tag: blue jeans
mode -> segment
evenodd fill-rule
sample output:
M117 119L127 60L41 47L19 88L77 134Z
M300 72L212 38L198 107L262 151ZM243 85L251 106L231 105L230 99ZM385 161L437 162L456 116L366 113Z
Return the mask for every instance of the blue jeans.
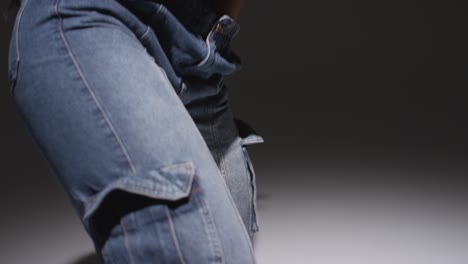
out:
M240 59L230 48L231 41L240 28L236 21L227 15L217 16L207 0L152 1L146 0L23 0L14 24L9 52L8 73L11 93L18 111L34 141L60 183L93 243L100 260L104 263L255 263L251 239L257 229L255 173L245 146L264 141L248 124L233 116L228 101L228 91L223 77L240 69Z

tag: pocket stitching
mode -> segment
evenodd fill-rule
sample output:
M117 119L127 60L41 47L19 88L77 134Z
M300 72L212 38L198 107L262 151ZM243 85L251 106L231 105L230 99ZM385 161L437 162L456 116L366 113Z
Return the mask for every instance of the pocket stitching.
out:
M154 199L160 199L170 201L175 201L189 196L194 179L194 165L192 161L163 166L149 172L142 176L129 175L122 178L117 179L106 186L102 190L91 196L86 200L83 218L86 227L89 228L91 223L91 219L99 209L107 196L113 192L118 190L137 195L142 195ZM169 176L171 180L167 179Z
M177 238L175 231L173 222L168 208L167 205L164 205L164 208L168 223L172 240L173 240L174 245L176 250L181 264L185 264L185 263L182 252L180 248L180 245Z

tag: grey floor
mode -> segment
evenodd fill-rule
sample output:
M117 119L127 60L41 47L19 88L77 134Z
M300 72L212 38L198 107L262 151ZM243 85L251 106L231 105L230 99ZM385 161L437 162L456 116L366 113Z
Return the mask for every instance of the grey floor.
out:
M392 166L347 166L333 163L305 166L303 162L275 163L264 161L256 163L260 230L254 243L258 264L294 263L347 264L357 263L362 264L468 264L468 213L463 183L455 184L453 179L463 179L464 171L455 169L413 168L396 168ZM38 188L26 185L23 190L19 189L9 195L9 201L3 201L0 243L0 263L92 264L97 262L91 243L57 184L50 175L44 178L41 192L30 192ZM443 181L449 175L452 182ZM405 183L403 179L413 179Z

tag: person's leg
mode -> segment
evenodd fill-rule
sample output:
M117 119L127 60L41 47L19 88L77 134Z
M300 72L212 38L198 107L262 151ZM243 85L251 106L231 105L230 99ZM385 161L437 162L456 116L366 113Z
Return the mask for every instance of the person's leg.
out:
M9 75L17 108L29 131L66 192L90 236L103 263L255 263L254 256L249 238L232 198L203 137L161 67L152 60L141 43L152 31L115 1L33 0L24 0L16 21L10 51Z
M224 82L224 74L214 74L209 79L193 78L187 80L188 87L187 91L181 98L203 136L222 174L226 181L231 194L242 217L247 230L252 239L255 232L259 231L257 218L256 197L256 187L255 172L247 150L247 145L264 142L263 138L255 132L251 126L234 116L229 101L229 88ZM229 17L223 16L212 24L211 29L205 39L215 42L215 51L224 57L237 56L230 48L231 42L239 30L239 26L235 20ZM215 61L209 68L215 71L219 66ZM232 63L240 66L240 60Z
M256 133L249 125L233 116L231 109L227 101L228 95L228 88L223 84L218 94L208 99L201 100L206 102L198 104L188 104L187 107L209 147L212 154L228 186L230 192L243 219L245 225L251 237L259 230L257 221L258 215L256 207L256 187L255 172L252 163L248 154L247 145L263 142L263 138ZM209 84L205 83L199 87L209 89ZM205 112L199 111L199 108L208 109Z
M170 31L178 34L166 34L163 39L167 39L174 42L188 38L193 34L202 40L202 44L197 50L202 51L205 46L210 45L205 61L194 67L187 67L176 62L176 67L185 78L186 89L180 96L187 109L203 136L227 184L245 225L252 239L254 233L259 230L257 220L255 172L247 150L247 145L263 142L263 138L254 131L247 123L234 117L229 102L229 91L224 82L225 76L239 70L241 66L240 58L231 48L231 42L238 32L240 27L236 20L226 15L217 15L209 1L203 0L193 0L189 1L166 1L165 5L169 10L166 15L172 21ZM173 54L175 58L190 53L182 49ZM152 21L156 30L163 28L165 24ZM166 51L171 55L171 50ZM177 20L171 18L177 16ZM193 44L192 48L198 46Z
M227 86L223 83L217 84L206 81L194 80L190 83L187 97L182 97L188 110L208 145L213 156L228 186L230 192L243 219L243 221L252 239L254 234L259 231L258 224L258 215L256 205L256 188L255 172L247 150L247 145L263 142L263 138L256 133L248 124L234 117L228 100L229 96L229 91ZM217 92L211 96L195 99L198 90L213 91L217 90ZM184 100L189 97L193 100ZM195 95L191 96L193 92Z
M255 174L247 152L246 145L263 142L262 138L246 123L234 118L229 102L229 95L227 87L224 83L224 77L239 70L241 65L239 56L230 49L232 39L236 36L240 28L237 22L229 16L222 15L218 16L207 0L196 0L166 1L162 4L148 1L119 0L146 23L150 25L158 37L157 41L151 39L152 34L148 34L146 40L148 53L154 58L157 63L164 66L165 71L204 138L227 184L245 225L251 236L258 230L257 223L255 202L256 198Z

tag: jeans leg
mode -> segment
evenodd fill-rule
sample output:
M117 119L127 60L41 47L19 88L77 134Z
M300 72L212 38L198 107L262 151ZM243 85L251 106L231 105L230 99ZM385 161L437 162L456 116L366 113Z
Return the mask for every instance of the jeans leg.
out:
M90 236L103 263L255 263L250 241L234 202L203 137L160 66L152 60L141 44L141 38L145 37L145 25L140 25L141 33L129 29L119 18L124 14L128 19L131 15L114 1L26 0L22 3L23 15L17 26L18 30L11 51L18 56L19 67L15 68L15 87L13 96L18 110L28 130L66 192L78 215Z
M258 227L256 203L256 191L255 172L246 147L246 145L263 142L263 138L259 135L246 123L234 117L229 101L229 91L227 86L224 82L224 76L234 71L218 72L222 69L240 69L240 58L230 48L232 40L240 29L236 21L228 16L221 16L212 23L208 21L208 27L200 28L211 28L204 37L203 30L194 33L212 45L212 53L227 60L216 60L202 69L198 68L189 72L194 77L185 79L188 89L180 95L182 100L205 140L225 180L246 228L252 240L253 234L258 231ZM179 8L175 13L183 13Z
M263 138L256 133L248 124L234 117L229 102L229 92L228 88L224 83L221 78L215 78L208 80L191 80L188 85L189 89L186 97L181 97L206 142L213 156L235 202L237 209L242 217L246 229L252 239L255 232L259 231L258 224L258 213L256 207L256 188L255 173L252 163L248 154L246 146L250 144L263 142ZM209 96L207 96L208 91L214 92ZM195 99L196 95L204 95ZM204 93L200 92L202 89Z
M226 182L247 230L251 235L258 230L256 217L255 194L255 178L252 164L247 153L246 144L263 142L262 138L256 134L256 140L252 140L252 129L246 133L246 127L250 128L246 123L239 127L235 120L229 105L227 88L224 84L224 76L232 73L240 69L240 59L230 48L231 41L239 31L239 25L235 20L226 15L217 16L209 6L209 1L201 0L166 1L164 5L150 1L119 0L126 6L152 27L159 40L154 40L152 29L145 39L148 47L147 51L159 64L164 65L171 64L163 67L178 94L197 126L205 140Z

